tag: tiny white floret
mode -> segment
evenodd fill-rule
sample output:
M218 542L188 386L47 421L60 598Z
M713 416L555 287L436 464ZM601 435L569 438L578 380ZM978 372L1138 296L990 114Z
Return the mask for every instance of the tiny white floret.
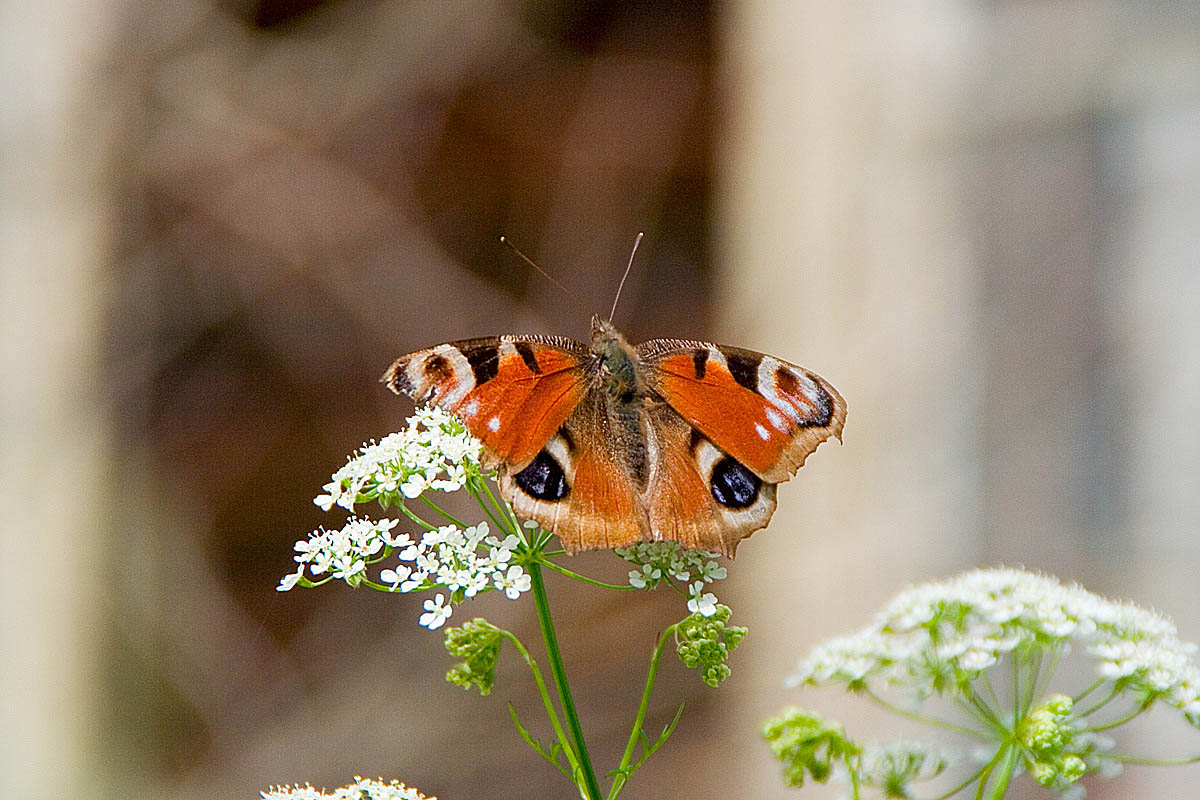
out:
M431 630L439 628L448 620L452 613L452 607L443 605L445 597L442 593L438 593L433 600L425 600L423 604L426 612L419 617L419 624Z

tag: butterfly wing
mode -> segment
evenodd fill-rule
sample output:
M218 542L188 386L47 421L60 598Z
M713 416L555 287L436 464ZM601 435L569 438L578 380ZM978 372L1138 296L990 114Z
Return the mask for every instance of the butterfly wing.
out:
M546 530L556 533L568 552L624 546L648 538L648 526L639 493L639 474L645 471L638 466L639 443L624 422L611 414L609 399L600 387L593 386L528 466L520 471L499 475L500 490L520 517L534 520Z
M732 556L739 541L767 524L775 508L775 484L788 478L823 440L841 434L846 404L834 388L812 372L753 351L682 340L653 340L636 347L637 368L647 394L634 404L607 393L598 355L583 344L559 337L503 336L459 341L419 351L396 360L383 378L390 388L452 412L484 446L484 465L497 469L502 494L519 514L558 534L568 552L630 545L639 541L667 540Z
M833 386L811 371L755 351L688 340L657 339L638 345L636 349L646 387L663 398L679 415L713 443L770 485L789 479L821 443L833 436L840 437L846 414L846 403Z
M765 482L729 456L668 405L657 400L632 406L615 401L596 384L525 470L500 475L501 492L520 516L537 521L542 527L557 534L567 552L627 546L643 541L676 541L687 547L733 556L739 541L767 524L775 508L775 484Z
M776 507L776 486L760 479L718 447L690 422L666 404L658 403L647 408L653 434L654 467L645 497L650 529L647 539L676 541L688 548L714 552L733 558L739 541L766 526Z
M775 486L759 479L723 452L668 405L658 401L630 406L615 402L599 385L592 387L562 426L555 432L531 464L520 472L500 474L500 489L520 516L537 521L543 528L557 534L567 552L627 546L643 541L676 541L689 548L733 555L739 541L767 524L775 507Z
M419 402L436 405L460 419L472 435L484 444L484 466L517 473L531 463L583 398L588 384L591 353L585 345L566 338L529 335L476 338L444 344L405 355L392 364L382 379L394 392L408 394Z

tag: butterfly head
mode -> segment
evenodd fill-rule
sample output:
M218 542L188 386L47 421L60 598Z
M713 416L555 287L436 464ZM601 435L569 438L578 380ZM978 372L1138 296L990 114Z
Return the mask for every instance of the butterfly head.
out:
M591 334L591 350L603 363L606 389L611 396L622 402L632 402L638 393L638 375L634 358L634 350L611 322L602 318L597 314L592 317Z

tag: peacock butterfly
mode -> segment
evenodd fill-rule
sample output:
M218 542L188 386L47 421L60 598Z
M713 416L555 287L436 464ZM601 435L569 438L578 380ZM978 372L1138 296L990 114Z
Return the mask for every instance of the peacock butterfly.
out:
M636 542L667 540L732 557L741 539L766 526L776 506L776 484L789 479L824 440L841 436L846 414L846 403L830 383L808 370L759 352L690 340L657 338L632 347L608 320L593 315L589 345L558 336L510 335L462 340L414 352L395 360L382 379L392 390L438 406L456 416L483 445L483 466L497 471L500 490L518 514L557 534L568 552L627 546Z

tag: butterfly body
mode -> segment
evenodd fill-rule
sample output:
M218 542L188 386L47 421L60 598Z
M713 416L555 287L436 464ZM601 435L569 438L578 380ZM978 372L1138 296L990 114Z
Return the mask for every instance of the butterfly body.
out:
M847 407L833 386L813 373L762 353L689 340L655 339L632 347L607 319L593 317L590 345L552 336L504 336L465 340L418 351L396 360L382 379L391 389L452 412L483 445L483 465L496 470L501 491L517 513L558 534L568 552L663 540L733 556L739 541L767 524L776 506L776 484L788 479L821 442L841 433Z

